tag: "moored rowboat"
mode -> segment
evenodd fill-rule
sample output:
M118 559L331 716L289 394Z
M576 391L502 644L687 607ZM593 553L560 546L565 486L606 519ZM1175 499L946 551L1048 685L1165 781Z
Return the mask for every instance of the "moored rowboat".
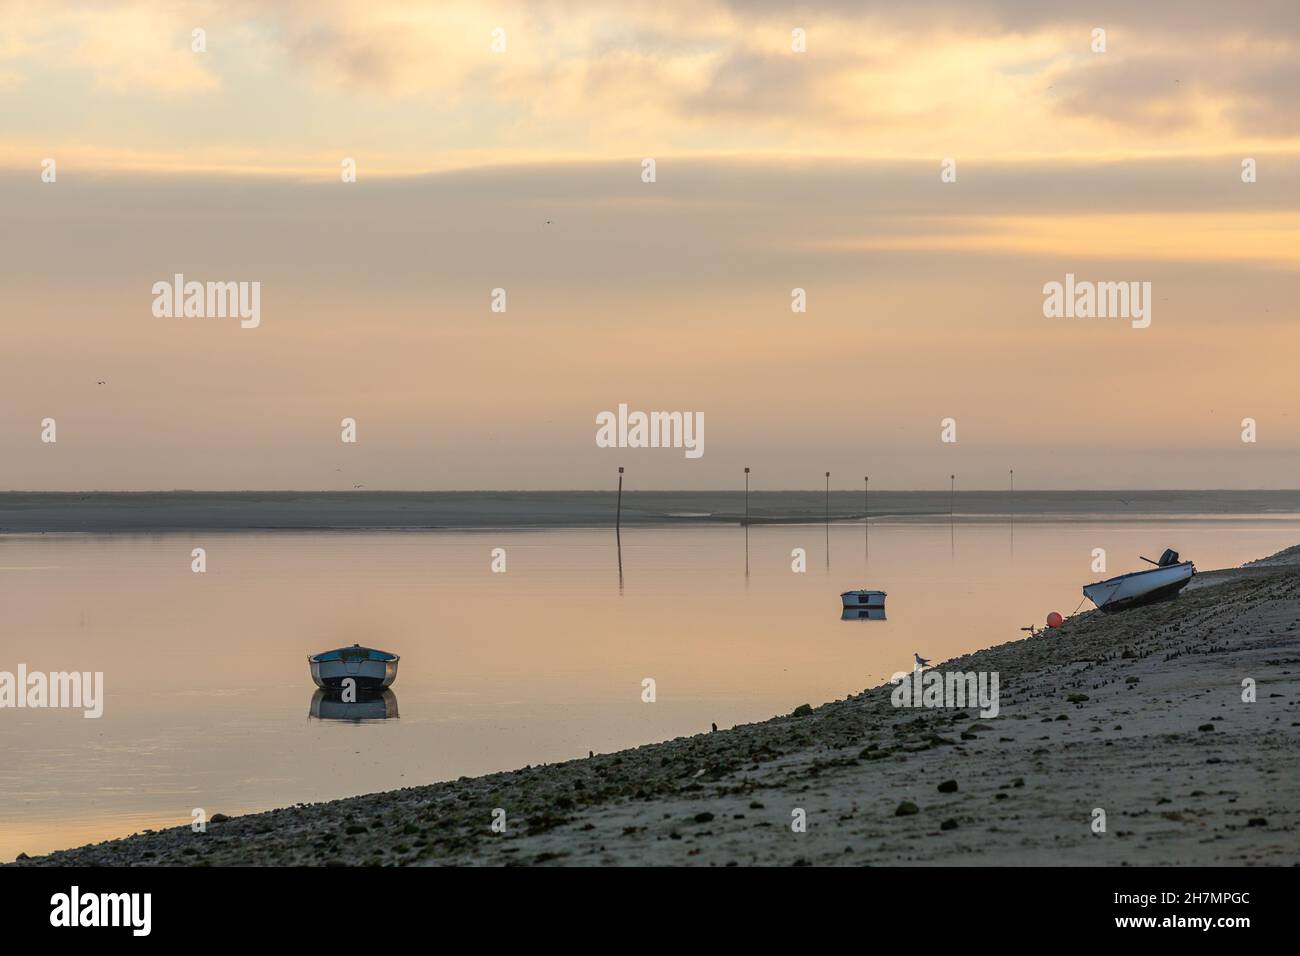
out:
M884 608L886 593L878 590L856 589L842 593L842 606L847 609L864 608Z
M308 657L311 675L317 686L325 690L337 691L344 688L344 680L355 680L355 690L375 692L389 687L396 677L400 656L354 644L350 647L336 649Z

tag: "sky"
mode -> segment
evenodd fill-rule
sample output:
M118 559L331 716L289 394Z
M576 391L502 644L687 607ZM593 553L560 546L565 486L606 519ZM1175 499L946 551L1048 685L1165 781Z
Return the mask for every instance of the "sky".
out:
M747 465L761 488L858 487L864 473L883 488L1004 487L1010 467L1023 488L1295 487L1300 468L1297 356L1300 352L1300 9L1291 3L948 2L434 3L30 3L0 2L0 490L605 488L622 464L632 488L736 488ZM702 413L705 450L597 447L596 415L618 409ZM1045 317L1044 286L1081 281L1150 283L1150 326L1119 318ZM155 282L259 282L260 320L155 315ZM341 441L343 418L356 420L356 442ZM792 312L793 290L804 289L806 312Z

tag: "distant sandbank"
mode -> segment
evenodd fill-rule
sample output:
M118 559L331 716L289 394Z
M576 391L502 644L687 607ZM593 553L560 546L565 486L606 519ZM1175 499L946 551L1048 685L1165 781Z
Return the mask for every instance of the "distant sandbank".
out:
M193 492L0 492L0 533L155 533L201 531L342 531L613 527L618 501L614 491L526 491L418 492L361 491ZM960 491L950 497L948 491L832 491L828 498L823 491L752 491L747 506L744 491L624 491L620 523L627 527L715 524L756 524L839 521L924 519L954 515L954 520L975 521L1058 519L1109 520L1117 517L1154 519L1194 516L1283 516L1300 514L1300 491Z

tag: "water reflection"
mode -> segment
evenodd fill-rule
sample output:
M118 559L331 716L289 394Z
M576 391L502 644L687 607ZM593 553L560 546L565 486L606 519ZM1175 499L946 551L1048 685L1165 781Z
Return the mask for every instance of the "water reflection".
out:
M749 526L747 520L744 529L745 563L745 584L747 589L749 584L750 570L749 539Z
M608 528L494 533L491 541L519 559L509 575L490 573L481 532L221 534L222 575L195 575L174 556L213 539L170 535L0 536L1 565L50 569L0 573L6 668L104 670L110 699L99 722L27 708L0 712L0 861L188 820L195 787L209 806L263 809L558 761L698 732L700 727L762 721L798 702L836 700L911 664L913 650L942 661L1024 635L1017 627L1078 606L1093 546L1114 555L1148 553L1153 540L1193 556L1205 569L1232 566L1300 542L1297 516L1016 521L1016 573L1006 574L1008 521L963 523L963 558L943 562L942 520L893 519L871 514L871 574L856 562L866 531L836 523L839 573L828 579L790 573L792 548L815 550L815 523L754 525L750 533L750 591L738 587L735 529L718 525L632 529L636 585L620 601L608 550ZM370 634L402 652L403 719L385 719L388 707L326 701L319 719L303 719L302 696L315 690L304 664L308 655ZM836 592L865 586L888 589L889 623L847 625L832 613ZM610 690L648 675L683 691L682 706L660 711ZM366 746L340 747L334 712L363 730ZM867 609L851 608L850 621L880 620ZM48 777L51 753L59 755L58 787Z
M842 610L841 621L862 620L882 621L887 619L884 608L846 608Z
M391 689L386 689L377 694L362 695L355 701L344 701L341 696L318 688L314 693L310 703L309 716L323 720L338 720L358 722L364 720L381 720L399 717L397 697Z

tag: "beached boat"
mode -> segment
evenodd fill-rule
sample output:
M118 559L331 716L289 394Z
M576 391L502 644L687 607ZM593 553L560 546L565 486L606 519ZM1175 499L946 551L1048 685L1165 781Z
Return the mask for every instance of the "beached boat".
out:
M884 608L886 593L878 590L856 589L841 593L842 604L845 609L868 608Z
M350 647L341 648L308 657L311 675L317 686L326 690L336 691L343 688L345 680L350 678L356 681L355 690L375 692L390 686L396 678L399 659L397 655L355 644Z
M1172 598L1190 581L1196 571L1191 561L1181 562L1177 552L1167 549L1158 561L1141 558L1156 567L1122 575L1086 586L1082 589L1084 595L1103 611L1113 612Z

